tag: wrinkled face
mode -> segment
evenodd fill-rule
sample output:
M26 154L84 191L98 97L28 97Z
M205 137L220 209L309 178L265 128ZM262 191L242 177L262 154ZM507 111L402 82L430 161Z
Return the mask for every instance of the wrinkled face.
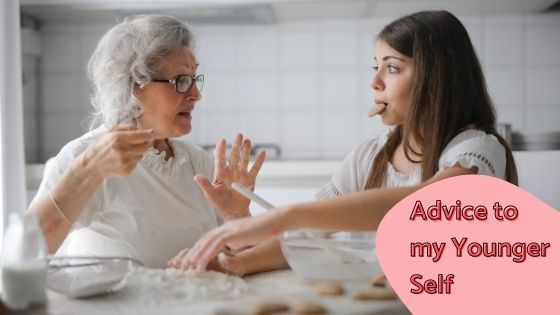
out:
M155 82L150 82L142 87L136 88L135 92L136 96L144 106L144 112L137 120L137 125L139 129L154 129L154 135L155 139L162 139L181 136L190 132L192 128L191 123L193 110L196 102L200 100L201 95L195 83L187 94L176 93L174 84ZM153 79L164 80L169 80L174 78L179 75L196 75L197 67L198 66L196 58L188 47L182 46L158 63Z
M414 66L412 58L403 55L382 41L377 41L374 60L376 64L374 67L375 73L371 83L374 92L375 104L385 104L386 108L381 114L383 123L387 125L399 125L403 124L408 116L411 101Z

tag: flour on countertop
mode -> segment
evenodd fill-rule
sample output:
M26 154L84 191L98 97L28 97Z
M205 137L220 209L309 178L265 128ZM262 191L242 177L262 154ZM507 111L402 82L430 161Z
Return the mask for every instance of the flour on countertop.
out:
M196 276L193 272L169 268L167 269L150 269L139 267L132 269L127 278L129 293L141 297L142 303L153 305L171 306L187 302L222 299L229 299L239 297L250 291L249 287L245 281L239 277L227 275L220 272L210 271Z

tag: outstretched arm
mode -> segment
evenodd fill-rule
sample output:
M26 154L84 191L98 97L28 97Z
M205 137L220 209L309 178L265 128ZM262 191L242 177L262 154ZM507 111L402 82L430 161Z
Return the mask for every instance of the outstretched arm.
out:
M228 253L226 252L220 253L207 265L207 269L212 270L216 270L228 274L239 276L244 276L256 273L288 268L288 265L283 255L279 240L275 239L271 239L255 246L237 253ZM167 266L174 268L182 268L183 259L188 253L190 249L183 249L176 257L168 261Z
M419 189L429 184L442 179L460 175L475 174L477 169L466 169L459 166L454 166L439 173L429 180L420 185L412 187L371 189L363 192L349 194L338 198L318 201L290 206L274 210L258 216L231 221L205 234L181 260L181 265L184 269L191 268L199 270L204 270L209 262L227 245L231 247L239 247L243 245L272 238L287 230L302 228L333 229L350 231L365 230L376 230L384 215L401 200Z

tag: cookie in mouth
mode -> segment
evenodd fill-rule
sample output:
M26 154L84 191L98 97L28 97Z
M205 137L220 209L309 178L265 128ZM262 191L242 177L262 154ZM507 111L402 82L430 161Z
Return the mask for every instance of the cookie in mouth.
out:
M368 110L368 117L370 117L370 118L376 115L380 114L386 109L387 105L387 103L380 103L373 106L373 107Z

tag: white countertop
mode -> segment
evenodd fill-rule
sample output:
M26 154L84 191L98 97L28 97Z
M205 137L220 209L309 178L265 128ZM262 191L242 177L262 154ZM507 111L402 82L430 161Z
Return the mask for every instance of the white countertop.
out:
M259 173L259 176L268 177L281 177L301 175L308 176L331 176L339 166L342 160L266 160ZM44 169L44 163L38 163L36 164L26 164L26 174L28 179L42 177Z
M250 287L250 292L241 297L234 300L210 300L184 304L179 307L168 308L164 309L160 306L147 306L140 297L132 297L128 295L126 287L121 291L108 295L94 298L79 300L72 300L51 291L48 292L49 303L48 314L86 315L93 314L139 315L146 314L161 314L226 315L249 314L256 304L268 300L277 300L289 303L299 299L304 299L319 302L328 309L328 314L350 315L355 314L381 314L387 315L410 314L401 301L355 301L351 299L351 292L368 284L345 285L350 294L339 297L320 297L311 292L310 287L305 281L299 278L290 270L281 270L251 276L244 278Z
M264 163L257 179L257 189L294 188L315 190L325 184L338 168L342 160L271 160ZM560 194L557 193L557 189L560 185L560 167L558 163L560 159L560 150L554 151L515 151L514 156L517 166L520 186L560 211ZM44 164L27 164L26 169L27 184L30 195L34 195L34 191L38 188L42 177Z

